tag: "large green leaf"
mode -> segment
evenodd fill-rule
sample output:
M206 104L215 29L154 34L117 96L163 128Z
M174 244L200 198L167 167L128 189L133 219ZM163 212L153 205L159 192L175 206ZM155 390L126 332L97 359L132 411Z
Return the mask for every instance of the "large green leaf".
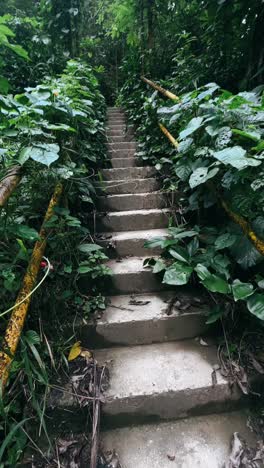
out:
M179 136L179 140L182 140L192 134L200 128L203 122L203 117L196 117L192 119L184 130L180 132Z
M18 238L20 238L33 241L38 240L39 238L38 232L34 229L29 227L30 226L22 225L17 225L15 229L15 233Z
M193 268L185 264L180 263L176 262L167 269L164 276L163 281L163 283L170 285L183 285L187 284L193 271Z
M160 272L164 270L165 270L166 266L166 265L163 260L159 259L158 259L155 264L153 268L153 273L155 274Z
M82 252L88 254L102 249L102 247L96 244L92 243L84 243L86 244L82 244L77 248Z
M59 158L59 153L60 149L59 145L55 144L39 144L33 146L27 147L22 150L20 154L19 159L20 164L23 164L30 158L47 166L51 164Z
M233 234L227 233L220 235L216 240L215 242L215 246L217 250L221 250L225 248L227 248L233 245L235 242L237 238L237 236Z
M259 318L259 319L264 320L264 294L255 293L255 294L250 297L247 302L247 306L249 311L254 315Z
M0 93L3 94L7 94L9 89L9 83L8 81L5 77L1 76L0 77Z
M184 248L179 246L172 247L174 248L169 249L169 252L172 257L184 263L189 263L189 257L187 249Z
M226 294L231 291L230 290L230 286L227 281L220 277L209 272L209 271L204 265L200 264L198 264L194 269L201 280L202 284L210 291L212 292L216 292L224 294Z
M232 290L235 302L236 301L245 299L250 296L254 293L254 287L252 284L248 283L244 283L237 279L233 282L232 286Z
M212 178L218 173L219 169L219 168L216 167L210 170L209 169L208 167L200 167L195 170L192 174L189 180L189 184L191 188L194 188L204 183L208 180Z
M230 165L234 167L239 170L243 169L250 166L258 166L262 163L254 158L246 157L246 150L239 146L235 146L233 147L229 147L224 149L220 151L214 152L213 155L216 159L226 165Z

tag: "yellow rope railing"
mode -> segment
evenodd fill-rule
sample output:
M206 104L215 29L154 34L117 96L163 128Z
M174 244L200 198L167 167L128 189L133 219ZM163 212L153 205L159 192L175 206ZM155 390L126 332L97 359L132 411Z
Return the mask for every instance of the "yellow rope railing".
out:
M63 187L61 183L58 183L55 188L53 195L51 199L39 234L40 239L36 242L20 291L17 297L16 302L5 333L3 344L3 351L0 352L0 379L2 383L3 390L7 382L11 363L16 352L27 314L31 299L30 293L33 289L36 283L41 263L45 250L47 242L47 230L45 226L54 213L54 209L58 203L62 194Z

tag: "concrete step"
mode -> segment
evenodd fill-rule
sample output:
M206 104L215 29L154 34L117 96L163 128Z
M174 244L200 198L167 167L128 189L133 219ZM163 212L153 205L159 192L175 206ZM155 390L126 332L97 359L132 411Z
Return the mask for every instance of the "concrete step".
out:
M217 350L213 347L201 346L198 340L187 340L169 343L163 343L139 346L103 349L95 351L95 356L99 364L106 364L110 373L110 387L105 394L106 401L103 407L103 419L105 424L109 424L113 427L120 424L137 423L149 420L156 421L160 419L177 419L193 415L201 415L207 413L226 411L237 407L242 397L240 391L236 388L231 389L229 384L217 370L217 383L213 386L212 377L213 367L218 363Z
M78 337L81 341L83 346L92 347L106 347L116 345L123 346L147 344L162 342L167 342L177 340L181 340L198 336L205 332L206 328L205 322L210 306L206 303L204 298L197 294L195 295L190 291L184 291L180 290L177 294L173 291L168 291L150 294L112 296L107 298L108 305L102 316L97 321L95 326L90 323L84 323L76 324L76 329L78 326ZM170 307L172 300L174 305Z
M156 191L160 188L160 183L157 179L153 178L147 179L125 180L108 181L101 184L102 191L110 195L112 194L133 193L140 193Z
M133 167L137 167L141 166L141 162L134 157L130 157L132 158L112 158L111 160L112 168L116 168Z
M107 280L106 289L111 293L122 294L139 293L159 291L165 289L166 285L162 284L158 275L154 274L149 266L144 268L143 263L145 259L142 257L129 257L118 260L114 259L107 262L107 266L112 270L112 276Z
M122 150L117 150L113 149L113 150L108 151L108 155L110 159L116 158L120 159L121 158L134 158L135 156L135 151L134 149Z
M159 209L168 207L168 200L163 192L151 192L153 193L129 194L111 195L99 197L98 202L98 206L101 211L127 211L136 210Z
M134 135L129 134L125 133L127 134L113 135L109 135L108 133L107 138L108 144L115 143L115 144L119 143L123 143L125 142L130 144L132 141L134 144Z
M168 209L159 210L161 209L155 209L151 210L140 210L117 212L111 212L106 214L102 213L98 213L96 217L96 232L131 231L167 228L169 223L169 219L171 215L171 211Z
M105 169L101 170L101 173L104 179L104 180L109 181L124 180L131 179L140 179L152 177L156 174L157 170L153 167L148 166L144 167L126 168L109 169Z
M111 258L118 257L118 258L132 255L137 256L145 256L160 255L160 249L147 249L144 247L144 243L155 238L166 238L168 235L168 229L154 229L152 230L133 231L125 232L120 232L100 234L96 237L96 242L104 247L107 251L107 255Z
M125 150L136 150L137 145L136 141L134 141L128 142L124 141L122 142L114 142L116 143L111 142L107 143L107 146L110 151Z
M107 121L107 126L111 126L118 125L118 126L122 125L126 125L127 121L125 117L117 116L111 116L113 117L109 117Z
M124 111L122 107L119 107L113 106L111 107L107 107L107 114L110 113L120 112L124 113Z
M125 136L129 135L129 136L133 135L133 129L132 127L128 127L127 129L126 125L111 125L111 126L106 128L106 134L108 137L119 136Z
M178 421L130 427L109 431L101 433L102 446L105 453L115 450L119 457L121 466L127 468L223 468L228 460L231 452L231 441L234 433L238 432L243 439L247 441L249 446L255 447L257 442L256 436L247 426L248 413L242 411L195 417Z

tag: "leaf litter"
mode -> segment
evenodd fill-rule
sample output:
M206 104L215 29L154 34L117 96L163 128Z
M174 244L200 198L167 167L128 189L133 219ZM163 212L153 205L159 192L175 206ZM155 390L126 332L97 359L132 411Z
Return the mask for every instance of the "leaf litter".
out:
M78 355L75 359L69 362L69 376L61 378L61 386L54 387L52 404L56 407L56 403L60 397L65 383L69 384L70 392L76 399L81 407L87 409L87 420L91 420L91 425L87 429L87 433L71 435L66 434L57 438L53 438L52 450L49 455L41 456L40 451L36 453L31 451L24 461L23 466L25 468L87 468L121 468L118 456L115 451L104 453L100 445L100 415L101 403L104 402L104 392L109 388L109 370L104 366L99 366L92 354L89 350L84 351L82 355Z

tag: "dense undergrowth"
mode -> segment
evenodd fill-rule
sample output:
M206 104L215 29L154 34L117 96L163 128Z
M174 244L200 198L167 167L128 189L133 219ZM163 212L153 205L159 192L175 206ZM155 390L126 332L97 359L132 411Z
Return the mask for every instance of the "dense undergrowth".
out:
M124 85L120 101L127 109L130 119L137 127L137 133L140 144L138 154L146 163L155 165L164 181L164 190L179 193L180 213L177 227L172 219L169 239L157 239L148 243L148 247L160 246L163 250L163 259L149 262L153 265L153 271L161 275L164 283L171 285L183 285L189 282L201 283L210 293L216 293L218 303L207 323L212 323L234 310L246 309L260 320L264 319L263 243L264 239L263 180L264 141L263 136L264 113L263 88L261 87L251 92L242 92L236 95L220 89L215 82L181 95L178 101L165 103L157 92L148 91L145 85L131 80ZM178 141L178 147L174 148L162 134L158 126L159 122L164 124ZM242 222L248 235L240 228ZM259 241L258 248L255 236Z
M105 109L104 99L98 88L98 82L93 70L81 61L68 61L66 69L61 76L47 79L34 88L27 88L23 94L0 96L1 132L1 178L8 177L8 169L16 165L21 166L22 178L18 188L2 210L0 227L1 235L0 253L1 269L0 275L1 329L3 334L9 315L5 312L13 305L40 229L50 198L56 185L60 181L63 185L63 195L51 218L45 226L49 231L47 248L45 254L52 266L45 284L34 296L30 313L21 345L11 368L9 386L1 405L1 418L0 429L5 442L0 454L0 463L7 459L7 466L15 466L27 442L27 437L23 422L17 423L26 401L31 409L29 417L39 419L40 430L45 432L45 401L52 374L68 364L65 355L74 338L74 330L72 326L77 315L88 317L93 310L104 307L104 299L98 287L97 279L111 273L103 264L107 258L98 245L94 244L88 225L88 215L93 209L93 203L96 193L94 185L99 165L103 166L105 155L104 129ZM87 282L87 292L80 292L77 281L84 275ZM41 277L48 267L48 262L43 261ZM68 324L71 330L66 337L64 331Z

